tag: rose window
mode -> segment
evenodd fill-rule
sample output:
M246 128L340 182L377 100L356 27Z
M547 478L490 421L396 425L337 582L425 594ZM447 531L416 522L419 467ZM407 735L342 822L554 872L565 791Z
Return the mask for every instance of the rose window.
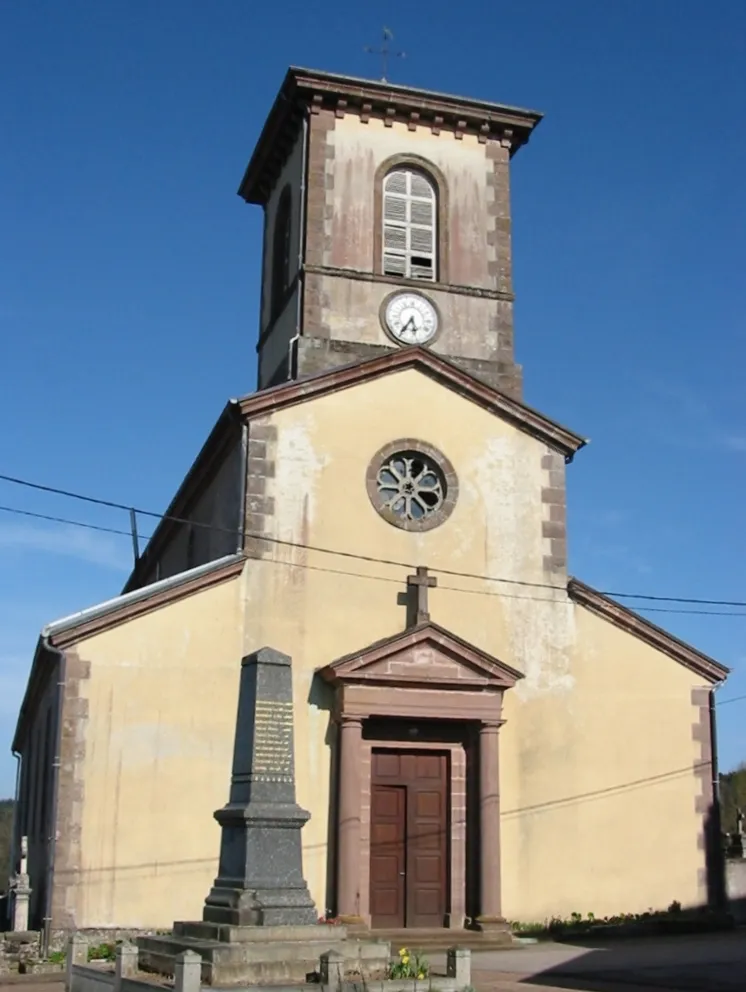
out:
M436 462L424 454L412 451L393 454L382 464L377 473L376 484L381 506L403 521L421 521L441 507L444 501L446 486L444 477Z

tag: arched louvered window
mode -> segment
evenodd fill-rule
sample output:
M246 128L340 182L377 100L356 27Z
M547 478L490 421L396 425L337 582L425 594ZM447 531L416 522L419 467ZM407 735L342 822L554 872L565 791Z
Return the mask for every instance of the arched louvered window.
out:
M437 263L437 199L436 188L432 180L420 170L403 167L388 172L383 183L383 204L382 269L384 274L431 281L436 281Z
M291 194L289 186L285 186L281 194L277 209L274 226L272 251L271 318L276 318L281 310L290 281L290 244L291 222Z

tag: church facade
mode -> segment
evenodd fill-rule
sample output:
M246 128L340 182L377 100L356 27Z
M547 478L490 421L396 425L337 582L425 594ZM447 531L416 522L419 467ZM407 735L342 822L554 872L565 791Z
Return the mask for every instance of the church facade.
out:
M728 669L566 573L565 469L585 443L581 436L522 403L521 369L514 358L509 179L511 160L541 120L534 112L329 74L290 69L238 191L265 212L258 391L227 405L120 596L45 627L40 636L13 745L20 758L16 836L28 836L33 920L59 929L168 927L176 919L198 919L217 870L220 831L212 815L228 798L241 658L267 645L292 657L297 799L312 815L303 832L304 873L319 912L374 928L495 926L581 912L599 915L707 903L712 869L713 690ZM277 775L270 750L255 759L254 774Z

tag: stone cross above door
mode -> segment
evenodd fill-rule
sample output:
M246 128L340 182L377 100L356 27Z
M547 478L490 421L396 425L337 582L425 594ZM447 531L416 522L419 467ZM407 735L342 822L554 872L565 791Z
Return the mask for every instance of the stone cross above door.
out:
M407 588L416 590L415 608L408 610L409 617L413 617L413 626L428 622L430 618L428 607L428 589L437 587L437 578L428 574L428 568L423 566L417 566L415 575L407 576Z

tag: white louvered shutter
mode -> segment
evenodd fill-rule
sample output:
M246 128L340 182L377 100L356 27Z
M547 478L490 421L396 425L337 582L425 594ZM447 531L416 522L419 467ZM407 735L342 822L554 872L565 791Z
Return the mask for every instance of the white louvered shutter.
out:
M422 173L408 169L398 169L389 173L383 182L383 273L387 274L432 281L436 279L436 193L432 182Z

